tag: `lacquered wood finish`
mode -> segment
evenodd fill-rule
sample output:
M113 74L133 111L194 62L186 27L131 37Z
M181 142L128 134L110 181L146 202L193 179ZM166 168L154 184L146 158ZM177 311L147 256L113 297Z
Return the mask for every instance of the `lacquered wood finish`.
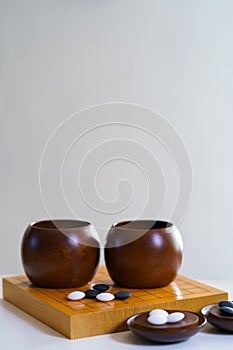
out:
M218 304L216 304L212 306L206 314L205 316L206 316L209 323L217 328L230 332L233 332L233 316L227 316L222 314L219 310Z
M26 274L32 283L37 286L51 288L65 288L82 286L89 282L93 277L96 271L98 265L100 252L99 245L93 234L95 230L93 226L86 222L71 220L56 220L54 221L42 221L37 223L33 223L29 225L23 237L21 248L22 263Z
M150 220L139 220L135 221L119 223L112 226L108 234L105 249L105 263L112 280L118 285L123 287L138 288L150 288L166 286L174 280L182 261L183 242L179 230L171 223L160 221L155 222Z
M178 342L186 340L191 337L197 333L203 328L206 323L206 318L200 314L181 310L185 314L185 318L180 322L176 324L168 324L161 326L154 326L150 325L147 321L148 313L142 313L128 321L128 326L131 331L143 338L157 343L171 343ZM171 313L177 310L166 310Z

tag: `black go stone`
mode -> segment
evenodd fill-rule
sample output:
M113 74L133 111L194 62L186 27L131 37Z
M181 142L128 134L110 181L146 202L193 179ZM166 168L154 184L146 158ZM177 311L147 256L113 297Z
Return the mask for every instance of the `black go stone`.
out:
M95 284L92 288L97 291L102 292L104 292L109 289L109 285L105 284Z
M90 299L95 299L96 297L100 292L95 290L89 290L85 291L85 298Z
M222 306L224 307L220 307L220 312L221 310L222 314L229 316L232 316L233 318L233 308L226 306Z
M130 292L126 291L119 291L120 292L116 292L114 295L116 300L121 300L129 298L132 294Z
M228 300L222 300L224 301L220 301L218 305L220 307L226 307L224 306L228 307L233 308L233 302Z

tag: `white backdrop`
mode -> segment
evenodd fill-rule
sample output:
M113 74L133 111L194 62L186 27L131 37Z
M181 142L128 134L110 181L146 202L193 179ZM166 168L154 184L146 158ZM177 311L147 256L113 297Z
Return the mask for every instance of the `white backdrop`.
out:
M69 116L84 108L97 104L119 101L142 105L157 111L165 117L181 137L190 156L193 172L193 194L188 212L179 226L184 239L185 247L184 260L181 273L196 278L233 278L232 268L233 263L231 222L233 190L232 139L233 83L233 23L232 19L233 2L229 0L146 0L118 0L78 1L66 0L32 1L0 0L1 141L1 200L0 273L21 273L20 244L23 233L29 222L48 218L40 196L39 179L39 166L42 152L46 142L55 128ZM106 221L97 213L87 214L85 218L97 225L108 226L111 221L134 217L133 206L127 213L123 211L116 216L106 216ZM113 188L116 171L111 167L100 182L100 189L107 200L114 200ZM145 189L138 174L128 164L127 173L136 184L137 193L135 210L140 209L140 200L145 198ZM50 162L43 172L48 192L53 193L54 185L50 170L56 167L56 156L60 153L59 146L56 153L49 158ZM54 195L54 213L59 217L68 215ZM87 121L83 115L80 124L76 124L77 133L85 130ZM174 174L167 169L167 183L173 184ZM103 129L102 141L115 130ZM122 129L120 133L136 138L133 131ZM145 127L154 130L153 121L145 120ZM87 171L83 186L88 188L90 179ZM110 120L127 121L127 117L122 115ZM80 211L85 217L85 204L80 201ZM150 206L143 216L151 217L153 213ZM102 122L102 114L97 113L95 123ZM161 181L155 176L152 187ZM77 169L70 167L72 177ZM154 206L158 205L158 199L155 195ZM124 175L118 165L119 176ZM67 191L72 192L72 182ZM127 188L121 192L128 195ZM95 139L89 139L95 145Z

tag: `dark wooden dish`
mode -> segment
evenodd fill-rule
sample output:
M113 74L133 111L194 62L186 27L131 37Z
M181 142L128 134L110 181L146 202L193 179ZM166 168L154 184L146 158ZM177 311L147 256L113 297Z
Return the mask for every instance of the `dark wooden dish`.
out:
M218 304L210 304L212 305L208 305L201 310L201 313L206 317L208 322L212 325L219 329L224 330L229 332L233 332L233 316L227 316L222 314L219 310Z
M179 310L185 314L185 319L177 324L169 324L158 326L148 324L146 320L149 314L150 313L146 312L130 317L127 322L129 330L141 337L148 340L153 342L166 343L178 342L186 340L194 335L199 332L206 323L206 319L204 316L197 313ZM179 311L177 310L167 310L169 313Z

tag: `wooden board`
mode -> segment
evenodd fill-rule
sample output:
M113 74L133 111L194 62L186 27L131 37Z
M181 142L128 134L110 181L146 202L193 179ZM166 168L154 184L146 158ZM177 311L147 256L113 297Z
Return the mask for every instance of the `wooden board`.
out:
M99 302L95 300L87 299L83 299L79 301L68 301L66 298L67 294L76 289L53 289L37 288L30 283L26 276L16 276L3 279L3 295L5 299L49 326L71 339L79 338L127 330L126 319L134 314L156 308L171 309L180 309L199 312L202 307L208 304L217 302L223 299L228 299L228 293L179 275L174 282L164 288L148 289L126 289L132 292L132 296L124 301L116 300L108 302ZM84 291L90 288L93 283L104 283L111 284L109 291L113 293L122 289L115 286L110 279L106 271L105 267L100 267L93 281L87 285L77 289Z

